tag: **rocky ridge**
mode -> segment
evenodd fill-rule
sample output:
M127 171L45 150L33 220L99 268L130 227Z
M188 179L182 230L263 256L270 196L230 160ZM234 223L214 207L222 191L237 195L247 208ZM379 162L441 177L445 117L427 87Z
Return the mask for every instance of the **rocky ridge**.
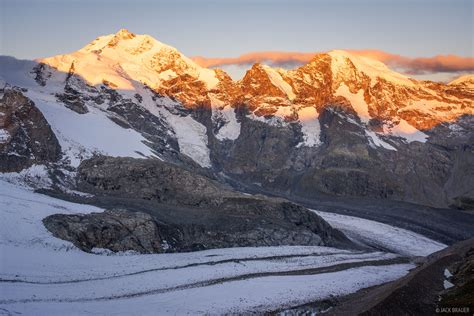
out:
M58 161L61 157L61 148L57 139L50 126L40 111L31 100L24 96L22 91L6 87L1 90L0 107L0 172L17 172L34 164L46 164Z
M94 199L84 198L84 202L112 208L108 211L83 215L55 214L44 219L45 226L57 237L70 241L83 250L90 251L94 248L105 248L114 251L132 250L144 253L175 252L228 247L293 245L322 245L349 248L355 247L342 233L334 229L316 214L300 206L281 199L270 198L262 196L249 196L224 188L215 181L201 175L197 175L171 164L157 160L103 157L96 157L81 163L77 176L77 189L92 195ZM123 210L113 208L117 204Z

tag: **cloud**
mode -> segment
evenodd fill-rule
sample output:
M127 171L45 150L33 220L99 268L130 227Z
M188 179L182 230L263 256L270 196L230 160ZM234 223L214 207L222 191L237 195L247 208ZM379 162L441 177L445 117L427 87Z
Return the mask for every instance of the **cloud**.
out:
M199 56L197 57L191 57L195 62L204 67L214 67L230 65L250 65L256 63L269 62L275 65L302 64L309 62L313 58L316 53L287 52L269 51L263 51L261 52L253 52L241 55L241 56L233 58L208 58Z
M400 68L403 72L411 74L420 74L444 72L474 72L474 57L465 57L454 55L438 55L431 57L420 57L414 58L393 54L378 50L352 50L351 53L367 57L378 60L393 68Z
M474 57L465 57L454 55L439 55L431 57L421 57L413 58L390 53L379 50L346 50L353 54L368 57L382 62L390 67L402 72L415 75L436 73L443 72L474 72ZM195 62L204 67L218 67L230 65L250 65L259 62L264 62L276 66L282 67L290 65L301 65L309 62L317 52L312 53L292 52L263 51L261 52L253 52L232 58L217 58L195 57L192 58Z

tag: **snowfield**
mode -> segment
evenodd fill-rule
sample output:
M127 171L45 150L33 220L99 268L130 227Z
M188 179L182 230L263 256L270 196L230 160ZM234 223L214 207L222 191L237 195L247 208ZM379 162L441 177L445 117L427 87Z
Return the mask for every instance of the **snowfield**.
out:
M104 111L93 107L89 107L89 113L83 114L79 114L67 108L58 102L54 96L37 93L30 91L27 94L35 103L51 126L60 143L61 147L73 166L77 167L82 159L90 158L93 153L102 153L110 156L144 158L144 156L153 157L155 156L149 147L143 143L147 140L140 134L132 129L125 129L118 125L108 118Z
M317 212L335 226L341 228L351 237L362 243L384 246L379 248L391 251L352 251L326 247L285 246L273 247L218 249L187 253L141 255L132 253L122 253L114 254L109 251L97 249L96 254L82 252L70 243L53 237L42 224L41 220L46 216L57 213L78 213L99 212L103 210L94 206L71 203L36 193L21 184L20 175L4 174L0 180L0 226L1 230L0 251L1 256L0 283L0 310L6 313L18 313L42 315L106 314L110 315L149 314L203 314L242 313L252 311L264 312L294 306L354 292L360 289L394 280L406 274L414 265L401 258L399 254L412 255L425 255L444 246L421 236L383 224L340 215ZM27 175L41 177L43 168L37 166L22 175L25 180Z

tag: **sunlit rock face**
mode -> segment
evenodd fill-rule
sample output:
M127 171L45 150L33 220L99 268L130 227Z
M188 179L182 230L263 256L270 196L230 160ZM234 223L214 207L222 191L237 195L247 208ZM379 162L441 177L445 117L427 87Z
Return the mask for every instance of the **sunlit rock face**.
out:
M37 65L25 74L34 82L28 84L32 101L45 96L78 115L89 118L101 116L123 128L142 135L122 144L130 148L140 148L124 155L153 157L176 163L196 171L215 175L225 181L232 179L257 188L312 198L320 193L344 196L363 196L395 199L436 206L469 207L474 195L468 170L472 170L474 95L471 76L465 76L448 84L415 80L393 71L380 62L344 51L334 51L315 55L307 64L292 70L277 69L261 64L254 64L240 81L234 81L222 70L201 67L174 48L160 42L147 35L138 35L121 29L118 33L99 37L78 51L39 60ZM111 143L98 137L102 145L91 148L81 138L71 137L88 155L76 157L79 161L97 151L127 153L118 146L108 151L101 147ZM103 135L98 124L98 135ZM52 126L60 132L62 127Z

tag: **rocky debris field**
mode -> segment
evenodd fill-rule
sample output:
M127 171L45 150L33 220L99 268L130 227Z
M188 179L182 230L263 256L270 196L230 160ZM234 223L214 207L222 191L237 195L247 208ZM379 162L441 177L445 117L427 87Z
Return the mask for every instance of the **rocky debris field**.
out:
M112 207L109 211L84 215L55 214L44 219L45 225L55 236L72 242L83 250L89 251L93 248L105 248L115 251L133 250L147 253L184 251L217 248L251 246L302 245L322 245L346 248L358 248L344 234L333 228L317 215L303 207L283 199L246 195L218 186L215 181L204 176L197 175L162 161L126 158L98 157L85 161L80 165L77 177L77 189L95 196L83 200L104 207Z

